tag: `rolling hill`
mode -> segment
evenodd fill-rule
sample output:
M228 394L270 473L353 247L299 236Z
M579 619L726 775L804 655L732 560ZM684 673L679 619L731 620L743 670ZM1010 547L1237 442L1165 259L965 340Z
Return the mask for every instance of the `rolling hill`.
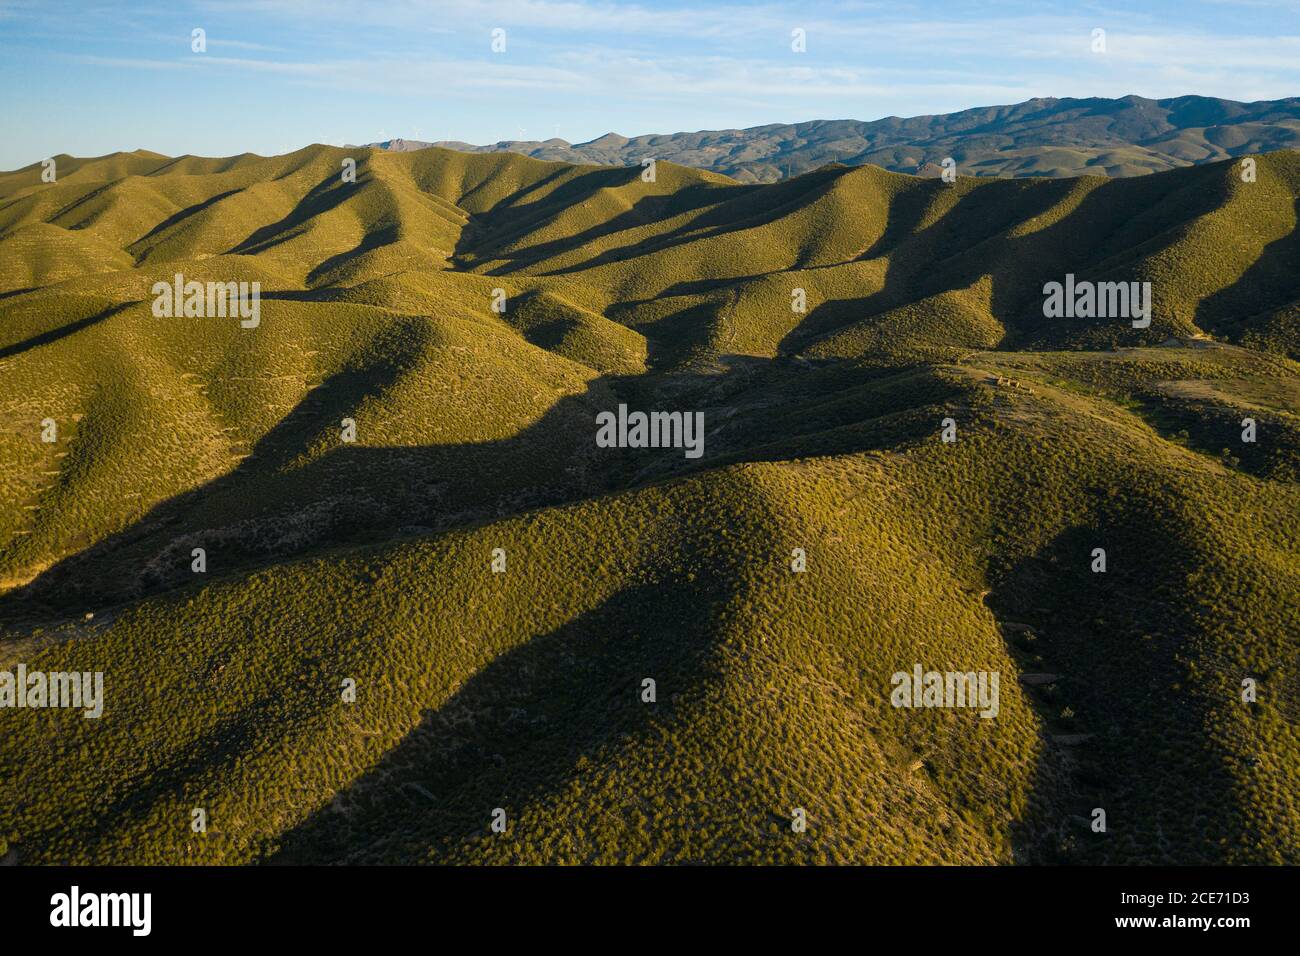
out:
M1036 98L1019 104L976 108L949 114L869 121L823 120L737 129L626 136L612 132L585 143L571 144L557 137L543 141L504 141L484 146L448 141L430 143L400 138L370 145L392 151L410 151L433 146L471 152L511 151L543 160L582 164L638 165L648 157L725 174L742 182L767 183L805 173L832 162L875 165L895 172L936 174L944 158L953 157L961 174L986 177L1025 177L1130 176L1300 146L1300 98L1246 103L1195 95L1155 100L1130 95L1119 99Z
M1254 177L1230 159L1129 178L918 178L867 165L830 165L764 185L660 159L652 182L636 167L574 165L499 152L309 147L283 157L58 156L56 183L32 166L0 177L0 670L103 672L103 717L66 709L0 708L0 858L12 863L1300 863L1300 153L1254 154ZM1000 674L999 712L891 706L891 676L915 668ZM596 417L619 408L703 413L704 451L598 446ZM1065 280L1151 284L1151 320L1044 317L1044 284ZM260 282L260 319L156 313L156 284ZM1223 117L1162 106L1207 128Z

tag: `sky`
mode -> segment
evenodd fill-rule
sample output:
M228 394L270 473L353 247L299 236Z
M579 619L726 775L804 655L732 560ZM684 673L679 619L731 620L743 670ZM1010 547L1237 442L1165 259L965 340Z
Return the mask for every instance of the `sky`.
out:
M0 170L17 168L59 153L88 156L141 148L169 155L275 154L316 142L340 145L398 138L479 142L560 137L576 144L612 131L627 135L731 128L819 119L861 119L932 114L1043 97L1207 95L1248 101L1300 95L1300 0L1157 0L1114 4L937 0L922 3L814 2L711 3L704 0L271 0L175 0L126 3L0 0ZM204 30L205 50L194 51L194 30ZM1105 52L1094 50L1097 30L1104 30ZM802 31L804 50L796 51L795 30Z

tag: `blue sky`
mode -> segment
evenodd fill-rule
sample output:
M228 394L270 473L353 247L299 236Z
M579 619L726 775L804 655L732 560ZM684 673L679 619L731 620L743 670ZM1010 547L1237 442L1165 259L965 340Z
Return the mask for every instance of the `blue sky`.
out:
M871 119L944 112L1043 96L1173 96L1191 93L1249 100L1300 95L1300 0L1227 0L1133 4L931 0L925 3L816 2L711 3L704 0L374 0L213 0L124 3L0 0L0 168L15 168L60 152L84 156L142 147L167 154L279 153L313 142L360 143L397 136L477 142L558 136L577 143L613 130L627 135L839 118ZM206 30L207 52L191 52L191 31ZM1093 29L1106 30L1106 53L1091 51ZM491 51L493 28L505 29L506 52ZM791 31L806 31L806 53L791 50Z

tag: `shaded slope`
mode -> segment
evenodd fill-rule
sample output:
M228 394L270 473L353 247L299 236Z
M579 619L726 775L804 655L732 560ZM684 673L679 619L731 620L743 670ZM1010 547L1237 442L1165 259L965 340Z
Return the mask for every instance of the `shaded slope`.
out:
M0 741L0 849L25 862L452 862L1293 863L1300 842L1296 611L1300 604L1300 375L1292 333L1296 155L1260 155L1254 184L1229 162L1128 180L944 182L839 166L761 187L662 162L651 184L635 169L576 167L505 154L308 149L282 157L121 157L87 161L44 190L25 172L0 178L0 245L16 251L0 301L0 639L1 666L104 671L107 697L101 721L58 710L7 711ZM1041 286L1065 276L1153 282L1154 321L1044 319ZM890 676L915 666L1001 674L1000 715L890 707ZM619 406L703 413L705 454L596 447L595 414ZM261 325L250 331L231 318L154 317L151 287L180 271L188 280L261 282ZM1260 681L1259 702L1241 703L1244 678ZM1099 805L1112 822L1105 835L1087 825ZM190 831L190 810L203 806L208 834ZM489 831L494 808L507 810L506 834ZM1244 416L1259 426L1255 444L1240 441ZM1091 571L1094 547L1107 549L1108 571ZM339 178L344 159L357 158L357 182Z

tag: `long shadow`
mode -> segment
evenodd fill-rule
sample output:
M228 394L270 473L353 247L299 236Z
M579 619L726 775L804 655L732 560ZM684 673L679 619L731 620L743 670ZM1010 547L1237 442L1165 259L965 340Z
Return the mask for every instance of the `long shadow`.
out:
M265 695L253 701L235 716L222 720L184 751L158 764L151 753L148 772L137 775L132 788L117 795L95 812L93 826L69 834L62 819L44 830L33 831L28 838L33 845L41 846L55 838L75 840L79 848L96 857L98 843L123 828L148 817L159 799L180 793L185 785L216 766L231 765L251 747L257 735L264 712L274 708L277 695ZM321 697L296 702L302 709L298 715L308 718L329 708L332 702Z
M1006 233L1017 224L1041 214L1063 199L1071 186L1064 181L1028 186L1020 181L992 181L964 192L947 212L924 229L916 230L896 243L889 227L876 246L890 253L884 283L880 290L862 297L821 302L778 344L779 354L793 354L852 323L863 321L940 292L964 288L986 273L993 273L995 293L1016 273L1015 243ZM911 205L896 201L899 212L916 217L923 213L913 205L933 198L936 190L946 186L923 181L915 187L919 193ZM961 252L978 247L982 251L973 269L960 266Z
M832 187L835 179L850 172L847 168L824 167L792 179L762 186L752 185L722 186L702 185L679 190L674 198L697 201L695 208L713 206L708 211L677 228L648 237L638 242L608 250L577 264L541 273L550 276L574 274L609 263L625 261L644 255L744 230L759 228L773 223L802 207ZM674 216L684 210L661 209L665 197L654 196L639 200L629 212L613 221L620 229L641 226L654 219Z
M1224 846L1244 838L1239 799L1221 749L1205 736L1211 703L1196 685L1195 624L1189 609L1196 605L1186 583L1197 562L1176 519L1140 505L1110 511L1098 502L1099 517L1092 525L1067 528L1034 554L1008 568L991 572L992 590L985 601L1003 626L1008 646L1023 672L1058 674L1056 683L1025 688L1042 720L1046 737L1033 793L1015 831L1015 855L1020 862L1070 864L1162 863L1166 864L1221 863ZM1098 574L1091 571L1092 548L1105 546L1109 570ZM1093 809L1106 811L1106 833L1093 832Z
M308 286L313 285L336 268L372 250L398 241L398 228L396 224L368 230L360 241L355 247L325 259L309 272L306 279Z
M939 180L918 180L908 188L900 190L891 197L884 231L876 241L857 258L861 260L870 260L889 253L909 237L917 234L925 214L944 189L950 187Z
M633 318L637 307L667 298L694 296L729 288L735 285L756 280L771 273L755 273L747 275L723 278L709 278L680 281L666 287L660 294L644 299L623 299L611 307L626 312Z
M590 200L602 190L626 185L639 177L640 171L634 168L599 167L575 176L549 193L530 200L529 197L562 176L567 170L559 170L493 204L492 209L472 215L471 220L453 251L453 260L472 262L498 258L498 250L518 238L532 232L547 219ZM589 242L609 231L605 223L579 234L582 243ZM463 203L472 193L460 198Z
M637 331L643 334L652 346L647 357L647 363L653 372L668 372L685 367L692 356L705 356L723 303L707 299L701 302L693 302L680 309L652 322L636 326ZM632 317L636 312L633 308L611 310L613 316Z
M465 857L504 861L518 857L523 846L533 857L548 850L526 814L527 808L567 789L583 762L611 749L624 752L676 715L675 698L695 699L715 672L709 662L717 632L713 610L730 596L726 582L701 577L690 583L677 581L626 588L597 608L494 659L440 706L425 712L420 723L372 769L339 794L334 802L285 835L270 862L278 864L448 862ZM629 792L603 808L615 837L623 824L621 810L637 806L638 794ZM506 810L507 832L494 836L489 826L495 807ZM641 701L642 680L656 681L656 703Z
M147 242L150 238L163 232L186 219L237 193L241 192L243 188L236 188L215 195L206 200L181 210L159 223L145 235L126 248L137 247ZM137 257L137 265L144 263L153 251L152 246Z
M661 481L743 460L750 454L768 460L876 449L922 438L933 429L933 421L914 407L946 399L952 390L921 369L883 376L880 370L847 363L827 366L750 359L719 372L665 376L601 376L590 382L585 393L561 399L534 423L508 438L474 443L369 447L341 442L339 424L368 399L382 396L413 363L425 345L418 336L399 330L375 353L385 355L371 366L343 371L314 389L252 447L252 454L227 474L158 504L131 526L51 566L23 588L0 597L0 621L56 617L87 606L103 607L196 583L190 567L192 548L205 548L210 576L239 573L314 550L436 532ZM682 449L597 449L595 412L615 409L621 401L632 409L703 411L706 437L703 458L687 459ZM778 409L771 408L771 394L787 397Z
M0 347L0 360L55 342L101 322L126 309L138 304L138 301L129 301L110 306L93 315L30 337L20 342L8 346Z
M119 185L120 181L115 180L100 185L90 190L76 199L59 208L55 213L47 217L45 221L51 223L61 218L80 206L94 199ZM65 228L72 230L84 227L79 223Z
M277 222L258 228L228 251L227 255L252 255L272 247L290 238L294 229L306 225L313 217L326 213L355 196L355 190L371 180L371 175L366 166L367 160L363 159L357 170L357 179L355 183L344 183L338 173L332 173L312 187L287 215Z
M992 279L991 313L1008 329L1004 347L1054 347L1083 335L1094 335L1097 344L1135 336L1127 322L1111 318L1045 320L1042 315L1043 283L1063 280L1066 272L1084 278L1129 279L1137 259L1154 256L1177 241L1181 234L1173 227L1217 209L1226 196L1220 163L1130 178L1107 180L1094 188L1067 214L1033 233L1013 237L1012 229L1047 214L1076 188L1076 180L991 180L968 191L940 219L891 246L884 287L868 296L823 302L780 342L779 354L795 354L852 323L865 322L923 298L967 288L986 275ZM1147 338L1160 334L1148 329Z
M582 263L543 273L547 275L569 274L730 232L769 224L808 201L808 193L828 189L835 179L851 171L843 168L823 168L794 179L766 185L726 185L700 184L682 188L669 195L649 195L637 200L630 209L581 233L526 248L505 257L506 261L488 272L492 275L507 274L553 257L584 248L596 239L701 209L707 210L682 226L593 256ZM483 249L477 240L465 248L466 264L499 258ZM484 221L512 212L498 206ZM527 233L527 229L512 228L511 238ZM555 213L548 196L544 216ZM640 170L631 169L633 182Z
M1212 333L1239 340L1243 332L1249 331L1248 319L1261 313L1293 303L1300 298L1300 228L1293 231L1267 245L1259 257L1234 283L1203 299L1196 312L1195 324ZM1300 218L1300 199L1296 199L1295 214ZM1293 348L1289 357L1300 358L1300 352Z

